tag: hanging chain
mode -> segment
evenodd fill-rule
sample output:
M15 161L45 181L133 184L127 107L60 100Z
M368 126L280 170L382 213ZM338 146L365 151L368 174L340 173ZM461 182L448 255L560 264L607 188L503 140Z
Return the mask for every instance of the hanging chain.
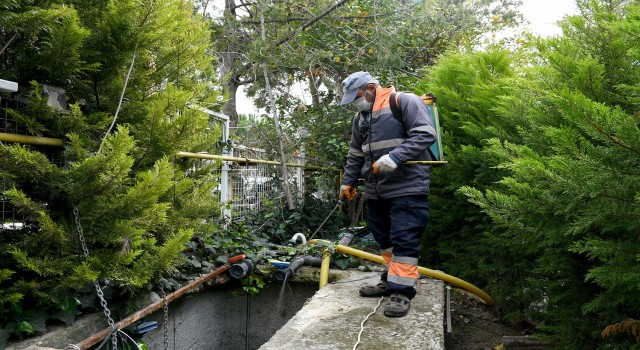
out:
M161 283L161 295L164 303L163 314L163 340L164 350L168 350L169 345L168 340L168 319L169 305L164 288L164 287Z
M97 280L94 283L95 288L105 315L107 319L109 325L113 332L111 332L113 349L117 349L117 328L112 318L111 317L111 313L108 307L108 305L103 292ZM80 222L80 218L78 209L74 205L73 212L74 216L79 239L81 243L83 252L85 257L89 258L89 253L82 227Z

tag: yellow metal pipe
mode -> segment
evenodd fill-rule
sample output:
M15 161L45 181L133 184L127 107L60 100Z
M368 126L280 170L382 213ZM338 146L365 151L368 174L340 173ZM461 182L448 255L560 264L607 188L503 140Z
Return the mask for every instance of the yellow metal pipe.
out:
M444 165L448 164L448 161L407 161L402 163L402 164L417 165L415 164L426 165Z
M319 280L319 289L323 288L328 282L329 271L331 258L331 253L329 249L328 248L324 248L323 250L322 257Z
M478 296L487 304L492 304L493 300L489 295L477 287L465 281L453 276L444 273L440 271L433 270L418 266L418 272L424 275L439 279L466 290ZM382 264L384 264L384 260L381 256L373 254L349 247L344 245L336 244L335 249L342 252L365 259ZM319 240L314 239L314 240L309 241L309 244L317 244ZM324 241L322 242L331 243L328 241Z
M189 158L210 159L228 161L243 163L263 164L272 165L280 165L280 162L274 161L236 157L216 155L200 153L184 152L177 152L177 156ZM336 168L328 168L316 166L311 166L294 163L285 163L286 166L293 167L300 167L315 170L331 170L340 172L340 176L342 179L342 169ZM419 164L426 165L443 165L449 163L446 161L408 161L403 163L413 165Z
M5 142L27 144L45 146L52 146L61 147L64 143L62 139L44 137L23 135L4 133L0 133L0 141Z
M281 165L281 163L276 161L272 161L256 159L252 159L240 157L236 157L224 156L208 154L199 153L183 152L178 152L176 155L180 157L219 160L236 162L241 163L263 164L272 165ZM285 163L286 166L291 167L299 167L307 169L318 170L323 170L342 171L341 169L335 168L330 168L315 166L310 166L302 164L292 163Z

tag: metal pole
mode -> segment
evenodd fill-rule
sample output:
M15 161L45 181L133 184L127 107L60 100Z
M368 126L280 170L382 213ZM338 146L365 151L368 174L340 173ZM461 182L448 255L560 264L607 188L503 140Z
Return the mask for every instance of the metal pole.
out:
M190 158L211 159L215 159L219 160L236 162L240 163L257 164L277 165L281 165L281 162L247 158L226 156L215 155L199 153L185 152L178 152L176 156ZM341 171L341 169L335 168L330 168L315 166L310 166L302 164L294 163L285 163L286 166L291 167L302 167L306 169L317 170L324 170Z
M451 303L450 299L451 293L451 288L450 286L446 286L446 320L447 328L446 333L452 333L451 314Z
M4 133L0 133L0 141L5 142L17 143L26 144L46 146L53 146L60 147L64 145L64 143L62 139L44 137L23 135Z

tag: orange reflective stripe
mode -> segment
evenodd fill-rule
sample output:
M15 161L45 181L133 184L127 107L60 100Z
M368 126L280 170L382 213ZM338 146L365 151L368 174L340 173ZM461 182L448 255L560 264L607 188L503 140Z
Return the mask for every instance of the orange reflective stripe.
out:
M389 265L389 275L394 275L403 278L417 279L419 277L418 273L418 269L417 265L413 264L409 264L395 261L391 261Z

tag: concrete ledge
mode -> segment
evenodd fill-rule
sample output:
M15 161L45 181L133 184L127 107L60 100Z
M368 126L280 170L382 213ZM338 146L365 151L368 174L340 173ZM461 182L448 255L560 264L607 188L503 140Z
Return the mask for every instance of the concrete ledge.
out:
M319 350L352 349L357 341L361 323L375 308L380 298L363 298L358 295L358 289L364 285L378 283L379 273L331 270L331 273L341 276L337 282L329 284L315 294L301 310L280 329L259 350L294 349ZM365 322L359 348L368 350L407 349L418 349L437 350L444 349L444 282L428 278L419 280L419 294L413 299L410 312L407 316L399 318L389 318L383 315L383 310L388 298L384 298L376 312Z

